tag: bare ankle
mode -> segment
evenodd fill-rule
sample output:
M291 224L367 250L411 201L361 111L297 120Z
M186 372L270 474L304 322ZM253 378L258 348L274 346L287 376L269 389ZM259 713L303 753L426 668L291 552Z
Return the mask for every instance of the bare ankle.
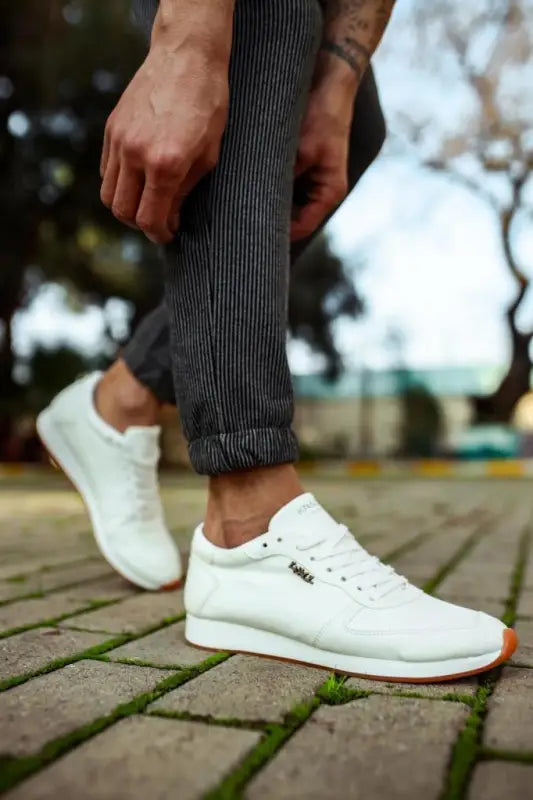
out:
M96 409L101 417L110 425L120 432L124 432L129 426L151 426L157 424L159 416L159 402L153 393L137 379L129 369L124 361L118 360L104 374L96 388L94 401Z
M304 491L293 465L285 464L271 467L235 472L213 477L209 481L208 503L204 527L206 537L213 543L219 546L230 548L238 546L266 532L271 519L277 511Z

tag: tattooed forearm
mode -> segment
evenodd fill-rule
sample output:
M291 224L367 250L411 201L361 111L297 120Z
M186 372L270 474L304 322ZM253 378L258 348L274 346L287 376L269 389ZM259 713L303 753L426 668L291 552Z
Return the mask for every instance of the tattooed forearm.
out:
M323 0L322 4L325 12L325 23L322 49L334 54L349 64L359 79L368 65L370 59L380 41L389 19L395 0Z

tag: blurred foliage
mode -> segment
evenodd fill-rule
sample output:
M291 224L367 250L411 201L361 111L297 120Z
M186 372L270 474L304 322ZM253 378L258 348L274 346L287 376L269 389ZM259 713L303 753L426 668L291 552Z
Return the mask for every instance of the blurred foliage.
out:
M471 192L491 209L506 266L514 285L514 294L505 314L510 346L509 367L492 395L472 398L474 420L479 423L508 423L519 400L530 389L533 364L533 320L521 314L531 285L532 269L531 251L519 247L520 237L533 224L533 138L531 134L531 118L533 102L533 3L529 0L483 0L466 4L458 0L413 0L411 10L399 37L407 46L405 52L417 71L421 62L428 76L439 77L444 90L469 97L465 113L457 115L452 126L446 124L443 117L425 104L397 112L392 124L397 136L413 143L421 164L448 177Z
M402 415L400 429L400 441L398 455L405 458L420 457L432 457L438 454L440 441L443 431L443 417L442 410L437 398L423 385L407 385L400 399Z
M129 21L129 0L106 3L87 0L0 0L2 24L0 30L0 203L1 234L0 303L0 432L9 429L8 419L28 408L35 408L88 363L65 346L47 355L39 348L20 371L12 343L12 322L17 311L28 307L46 282L60 283L67 289L70 307L82 310L88 303L103 306L111 296L129 300L134 310L131 327L160 300L163 271L156 248L138 233L119 224L99 202L99 163L104 124L127 82L143 58L146 45ZM361 306L340 264L329 251L323 240L312 261L312 280L299 268L295 272L291 297L292 333L308 340L312 347L326 355L330 374L335 374L341 366L330 331L333 310L355 314Z
M98 168L104 122L142 56L144 45L127 23L128 2L117 0L112 4L27 0L18 3L3 3L0 53L0 167L3 179L0 185L0 211L2 222L2 266L0 274L0 318L4 332L0 352L0 378L2 406L21 408L31 387L15 383L13 368L16 360L11 341L11 322L16 311L29 305L46 281L63 283L81 309L87 303L102 305L113 295L132 301L137 319L157 302L161 289L161 268L155 249L140 237L120 226L100 203ZM64 348L55 357L67 356Z
M289 325L292 335L306 341L312 349L326 357L326 376L331 380L336 379L342 370L342 360L335 343L333 335L333 323L342 316L357 317L363 310L363 302L356 290L352 279L346 272L344 263L332 252L327 236L322 232L308 247L292 268L289 304Z

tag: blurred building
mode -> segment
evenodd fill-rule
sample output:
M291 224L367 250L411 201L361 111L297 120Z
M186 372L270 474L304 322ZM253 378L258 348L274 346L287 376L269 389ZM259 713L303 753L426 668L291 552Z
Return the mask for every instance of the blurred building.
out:
M400 455L454 455L473 418L470 396L485 394L493 390L503 371L498 367L464 368L447 369L362 371L344 373L338 381L332 383L317 374L293 375L296 402L294 427L299 438L303 457L325 457L329 458L394 457ZM163 448L167 463L187 463L186 445L178 427L175 412L170 408L165 412ZM405 453L406 444L412 441L420 448L419 452Z

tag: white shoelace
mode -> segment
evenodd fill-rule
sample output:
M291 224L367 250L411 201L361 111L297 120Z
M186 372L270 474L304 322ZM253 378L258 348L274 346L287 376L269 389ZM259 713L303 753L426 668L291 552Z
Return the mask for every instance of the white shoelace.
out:
M138 520L148 521L158 520L162 517L162 513L156 469L151 465L142 465L138 463L131 462L131 470L133 494L135 499L134 508L132 508L132 515Z
M323 537L319 534L311 535L302 538L296 546L301 551L315 551L309 554L310 560L318 562L327 562L326 571L339 573L340 580L344 582L354 582L358 590L366 592L371 600L380 599L397 589L405 588L409 585L407 579L397 573L391 566L384 564L376 557L371 555L358 543L345 525L339 524L339 534L337 538L329 534Z

